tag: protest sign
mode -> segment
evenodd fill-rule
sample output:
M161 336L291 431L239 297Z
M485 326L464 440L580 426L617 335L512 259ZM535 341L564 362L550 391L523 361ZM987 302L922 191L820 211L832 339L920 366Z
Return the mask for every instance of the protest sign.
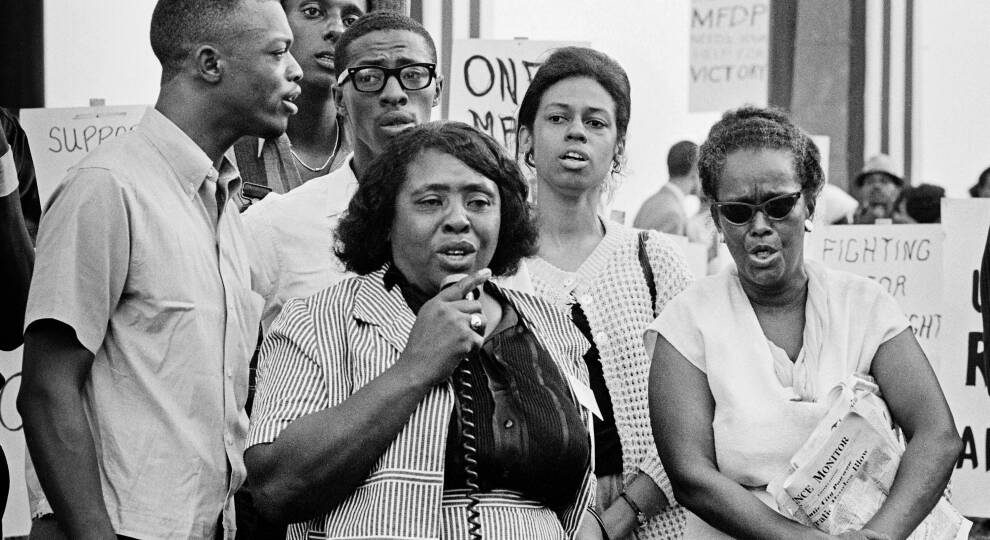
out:
M9 491L6 508L3 514L2 525L4 536L26 536L30 529L30 518L25 478L25 444L20 416L16 408L16 400L21 380L21 348L11 352L0 351L0 372L6 381L0 390L0 444L6 457L10 476Z
M43 206L54 189L64 178L68 170L93 149L136 126L146 110L146 106L110 106L101 107L23 109L20 114L20 122L28 138L35 167L40 198Z
M769 24L770 17L769 0L692 0L690 39L689 112L721 111L747 104L766 106L768 100Z
M945 234L940 225L843 225L818 228L815 233L806 235L806 257L820 261L828 267L847 271L873 279L897 300L911 325L915 335L935 369L939 364L941 351L940 347L946 328L941 292L942 276L942 251Z
M486 40L471 39L453 41L450 78L446 86L450 90L446 119L464 122L491 136L514 155L516 150L516 116L518 108L532 79L544 59L553 49L570 45L587 46L588 43L551 41L511 40Z
M990 199L943 199L941 213L945 235L943 277L944 315L942 347L939 378L964 443L964 449L958 461L951 482L953 504L966 516L990 517L990 498L986 495L990 480L990 367L982 355L987 342L982 332L981 309L990 309L980 304L978 287L982 257L990 223Z

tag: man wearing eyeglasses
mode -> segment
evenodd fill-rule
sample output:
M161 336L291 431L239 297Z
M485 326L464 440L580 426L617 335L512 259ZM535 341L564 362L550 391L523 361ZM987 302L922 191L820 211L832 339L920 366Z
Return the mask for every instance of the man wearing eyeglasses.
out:
M255 289L265 297L262 325L265 334L288 298L309 296L343 279L347 275L332 251L333 233L340 214L346 209L358 179L370 162L382 152L390 139L405 129L430 121L431 111L439 102L443 80L436 72L436 47L429 33L415 20L392 11L380 11L363 16L345 31L336 44L335 69L338 83L334 95L340 116L345 120L352 138L353 151L342 167L327 175L316 178L283 195L270 195L249 208L243 215L253 245Z

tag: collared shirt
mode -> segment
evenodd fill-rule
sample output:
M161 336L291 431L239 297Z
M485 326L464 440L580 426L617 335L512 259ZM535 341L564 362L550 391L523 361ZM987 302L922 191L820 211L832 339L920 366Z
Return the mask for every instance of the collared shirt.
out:
M342 166L330 174L310 180L301 186L283 195L273 193L247 209L242 217L248 234L254 289L265 298L262 316L262 326L266 334L271 324L289 299L307 297L349 276L333 252L334 232L339 219L357 188L357 179L352 168L352 154Z
M206 180L216 181L219 194L232 192L238 182L237 172L225 159L218 172L204 152L186 134L156 110L148 109L138 127L89 154L56 190L42 220L26 322L55 318L73 328L80 343L96 356L83 395L99 461L104 500L116 533L139 538L213 538L222 512L228 539L234 532L233 494L244 480L243 448L248 425L244 407L247 390L248 364L256 338L262 299L250 290L250 270L237 207L227 199L214 229L201 189Z

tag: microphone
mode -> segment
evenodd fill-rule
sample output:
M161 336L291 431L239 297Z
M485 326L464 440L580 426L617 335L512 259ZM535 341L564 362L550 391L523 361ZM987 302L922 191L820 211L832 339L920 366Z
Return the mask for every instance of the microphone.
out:
M440 290L444 290L456 284L460 281L468 276L467 274L459 273L446 275L442 281ZM480 298L480 290L477 288L468 292L465 296L465 300L476 300Z
M477 455L477 427L475 416L472 377L468 359L464 358L453 377L458 412L457 416L461 434L461 446L465 484L468 488L467 520L469 537L473 540L482 540L480 514L477 507L480 502L476 494L480 491ZM441 291L452 286L468 276L460 273L447 275L441 282ZM479 315L471 314L471 328L483 336L484 328ZM480 288L469 290L465 296L466 300L477 300L480 296Z

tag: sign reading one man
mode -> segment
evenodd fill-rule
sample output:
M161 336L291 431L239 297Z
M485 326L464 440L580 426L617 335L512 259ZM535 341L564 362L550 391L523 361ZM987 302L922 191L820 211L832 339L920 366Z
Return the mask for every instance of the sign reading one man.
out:
M451 57L450 90L446 119L465 122L493 137L514 155L516 148L516 116L518 107L532 79L543 60L553 49L570 45L586 45L588 43L517 40L471 40L454 40Z

